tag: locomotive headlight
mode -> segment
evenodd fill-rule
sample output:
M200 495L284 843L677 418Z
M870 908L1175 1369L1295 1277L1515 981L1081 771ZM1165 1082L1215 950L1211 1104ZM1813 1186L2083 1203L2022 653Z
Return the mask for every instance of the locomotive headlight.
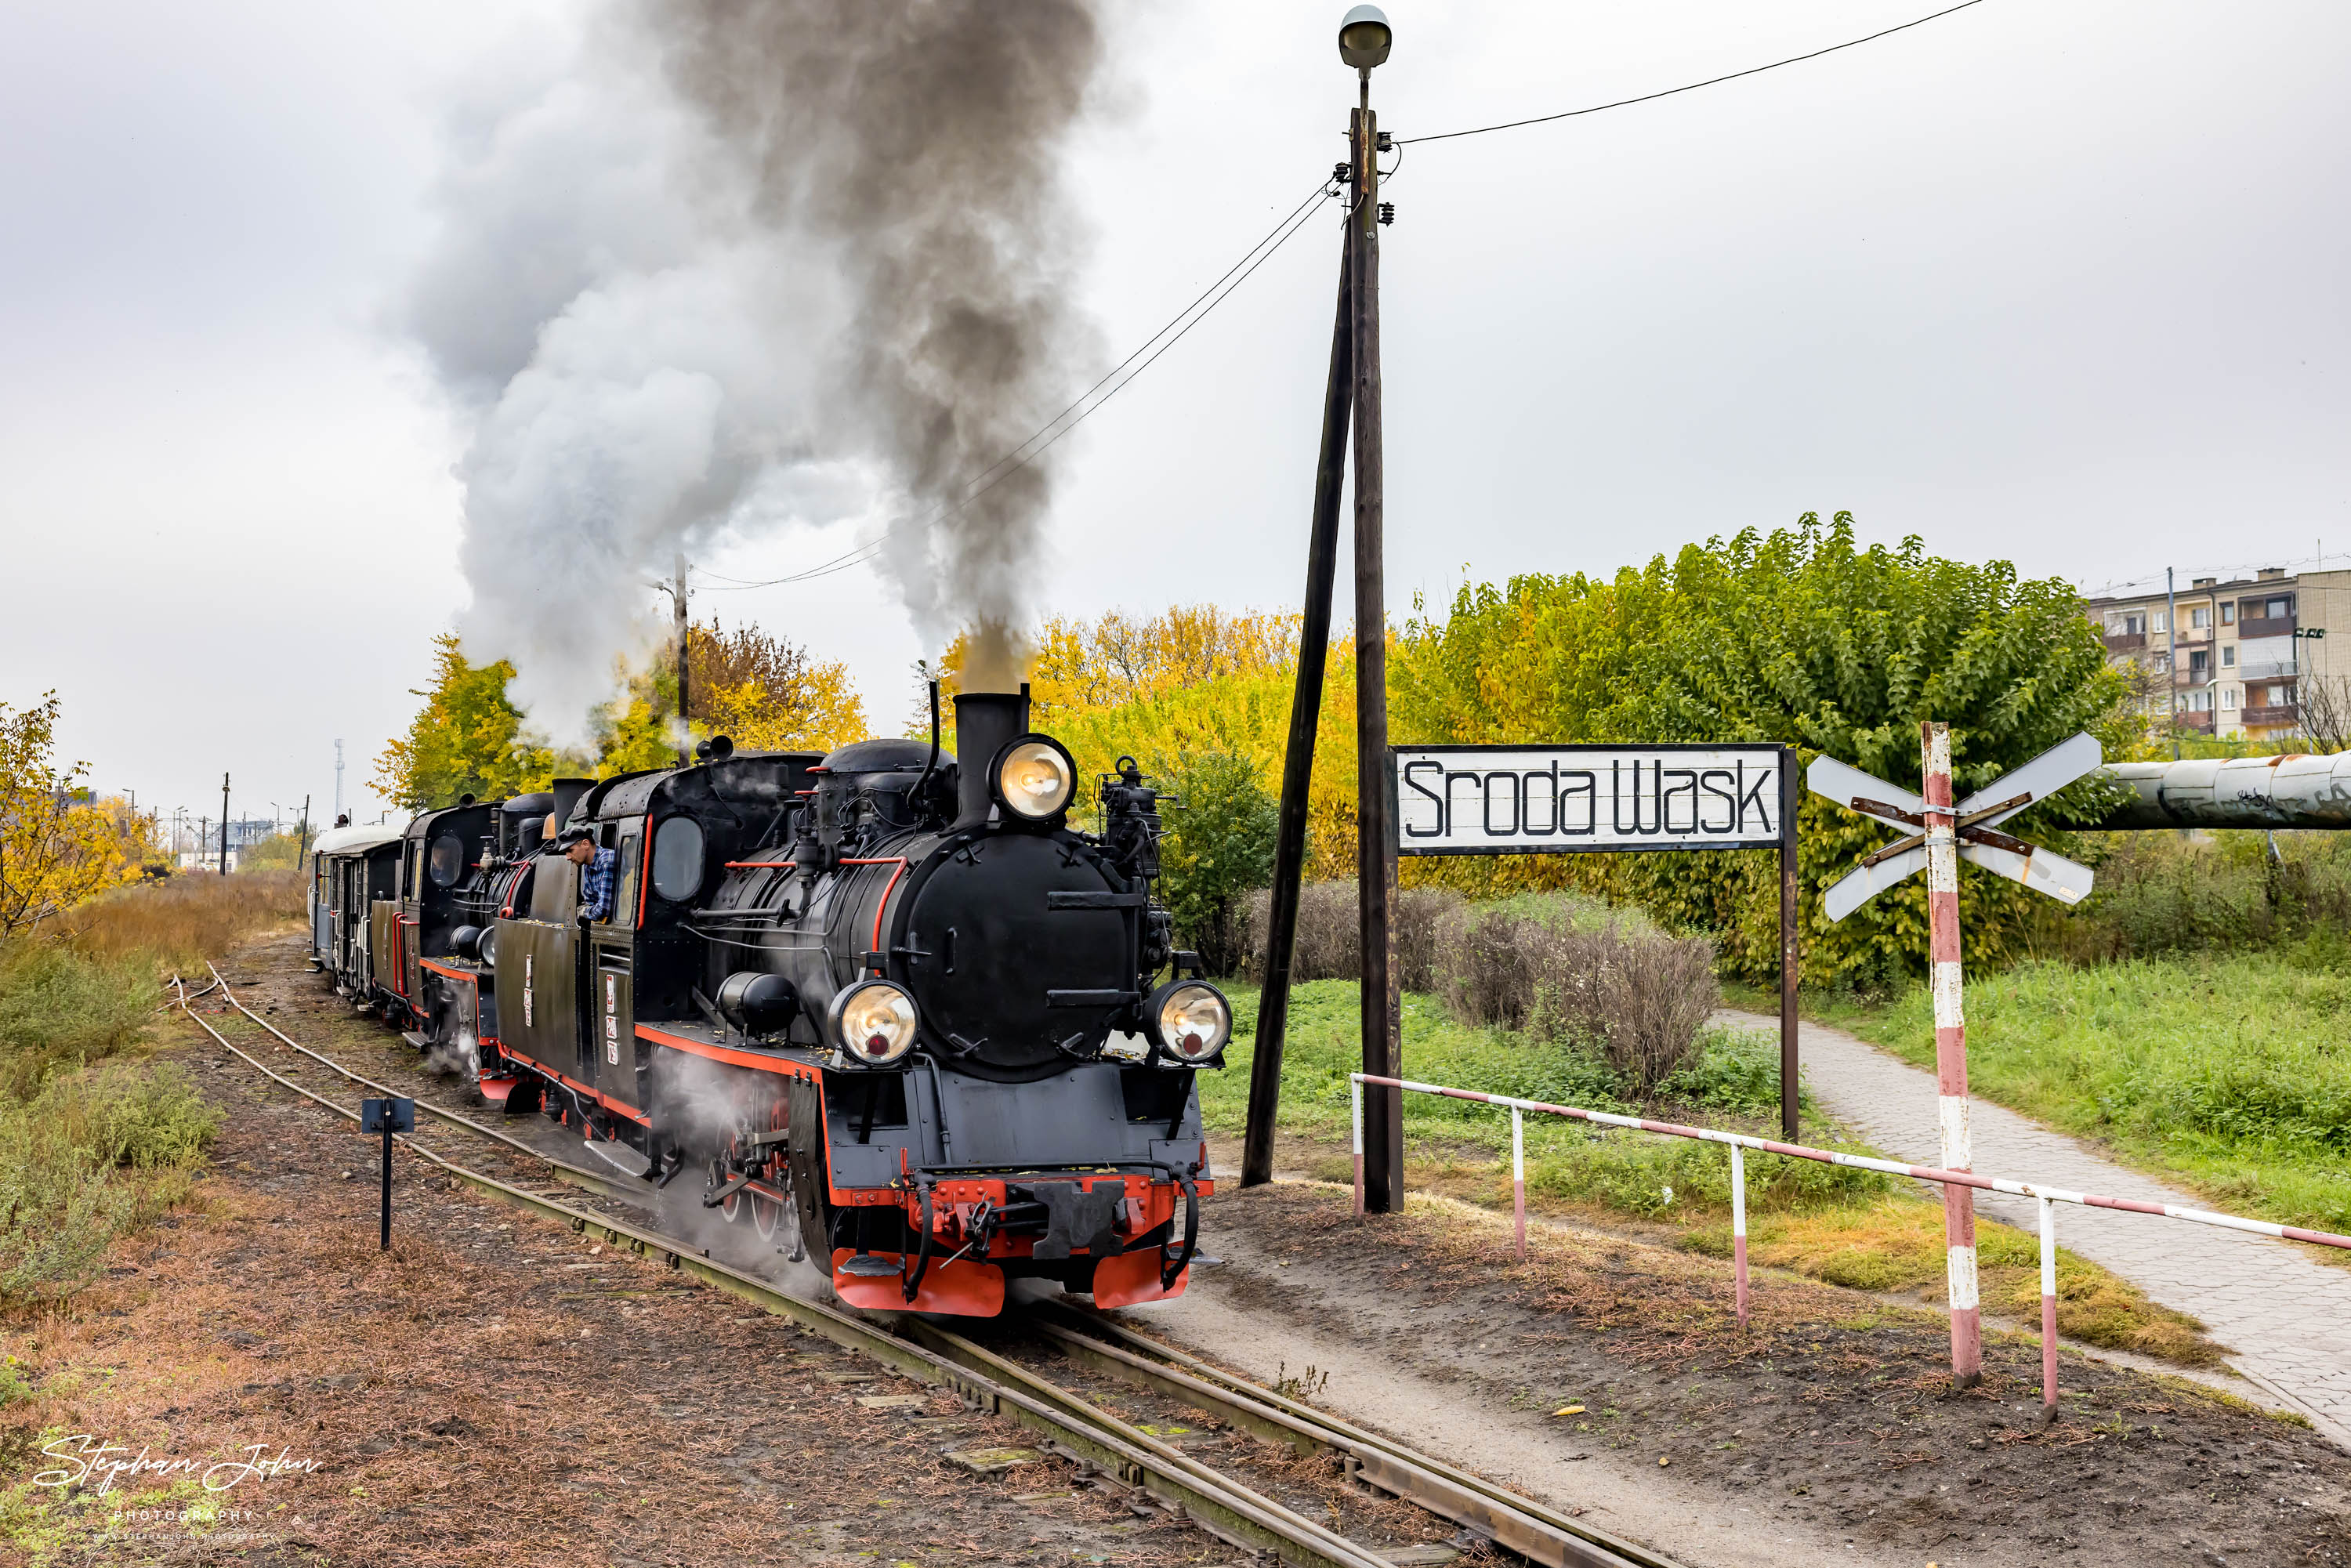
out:
M848 1058L862 1065L889 1065L909 1052L916 1039L916 1010L912 998L904 989L886 980L867 977L836 993L827 1011L831 1036Z
M995 792L999 802L1010 812L1025 820L1038 821L1053 817L1068 805L1074 792L1075 770L1069 754L1055 741L1034 736L1015 740L1000 753L994 773Z
M1156 990L1146 1004L1145 1030L1163 1056L1180 1065L1195 1065L1211 1061L1222 1051L1231 1033L1231 1011L1228 1002L1214 986L1196 980L1171 982Z

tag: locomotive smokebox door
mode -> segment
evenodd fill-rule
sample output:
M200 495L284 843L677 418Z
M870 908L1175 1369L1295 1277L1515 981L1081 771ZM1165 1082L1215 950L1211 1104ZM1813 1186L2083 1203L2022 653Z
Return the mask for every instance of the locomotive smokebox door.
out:
M1013 833L987 839L935 864L914 894L908 967L927 1023L955 1055L959 1069L989 1077L1026 1079L1050 1072L1100 1047L1115 1015L1138 999L1129 925L1141 915L1145 895L1112 887L1100 866L1044 836Z

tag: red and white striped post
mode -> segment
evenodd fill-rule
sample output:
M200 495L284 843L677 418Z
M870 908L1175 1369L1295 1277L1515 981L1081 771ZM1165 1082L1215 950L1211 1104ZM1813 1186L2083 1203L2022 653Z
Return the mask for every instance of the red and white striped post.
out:
M1365 1213L1364 1085L1359 1074L1351 1081L1351 1112L1354 1214L1360 1220Z
M1971 1170L1958 886L1958 852L1949 729L1944 723L1928 721L1921 724L1932 998L1936 1030L1942 1168L1957 1172ZM1978 1263L1971 1188L1948 1184L1944 1188L1952 1364L1956 1383L1964 1388L1980 1382L1981 1365Z
M1747 1256L1747 1230L1742 1148L1734 1143L1729 1148L1732 1207L1732 1228L1736 1316L1743 1326L1748 1321L1749 1281Z
M1523 1262L1526 1257L1526 1218L1522 1112L1515 1106L1510 1111L1512 1152L1514 1218L1517 1260Z
M2056 1320L2056 1252L2054 1204L2048 1197L2039 1197L2042 1300L2042 1352L2044 1408L2044 1421L2054 1416L2058 1396L2058 1351Z

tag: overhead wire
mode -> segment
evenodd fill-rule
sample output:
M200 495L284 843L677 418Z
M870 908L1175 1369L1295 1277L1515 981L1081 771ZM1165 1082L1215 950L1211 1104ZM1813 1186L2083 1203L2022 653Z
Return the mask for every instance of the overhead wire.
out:
M1395 146L1465 137L1553 121L1651 101L1800 63L1884 38L1980 4L1983 0L1960 0L1959 4L1868 35L1789 57L1698 81L1625 99L1552 114L1452 131L1395 140Z
M1222 274L1139 346L1035 432L963 485L960 494L921 521L925 528L957 513L1029 464L1123 391L1219 306L1310 221L1314 206L1331 194L1334 183L1327 177ZM799 572L758 582L731 578L710 591L737 591L802 582L862 565L878 553L886 539L908 525L901 523L838 557Z
M1114 397L1208 315L1303 226L1315 204L1332 194L1336 183L1326 179L1211 284L1134 350L1031 434L964 484L963 493L921 521L926 528L959 512L1012 474L1024 467ZM1983 0L1959 0L1959 4L1865 36L1762 65L1650 93L1547 115L1458 131L1393 140L1400 168L1404 146L1546 123L1663 99L1813 59L1881 39L1981 4ZM908 525L902 523L832 559L798 572L756 582L695 569L710 580L709 591L740 591L800 583L853 569L876 557L885 541Z

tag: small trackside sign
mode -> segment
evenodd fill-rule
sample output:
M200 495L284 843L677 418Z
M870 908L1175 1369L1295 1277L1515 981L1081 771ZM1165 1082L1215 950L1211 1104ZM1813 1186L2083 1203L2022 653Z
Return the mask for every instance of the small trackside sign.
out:
M1782 841L1782 779L1788 756L1781 746L1439 746L1392 748L1390 773L1398 854L1419 855L1714 850L1779 847Z

